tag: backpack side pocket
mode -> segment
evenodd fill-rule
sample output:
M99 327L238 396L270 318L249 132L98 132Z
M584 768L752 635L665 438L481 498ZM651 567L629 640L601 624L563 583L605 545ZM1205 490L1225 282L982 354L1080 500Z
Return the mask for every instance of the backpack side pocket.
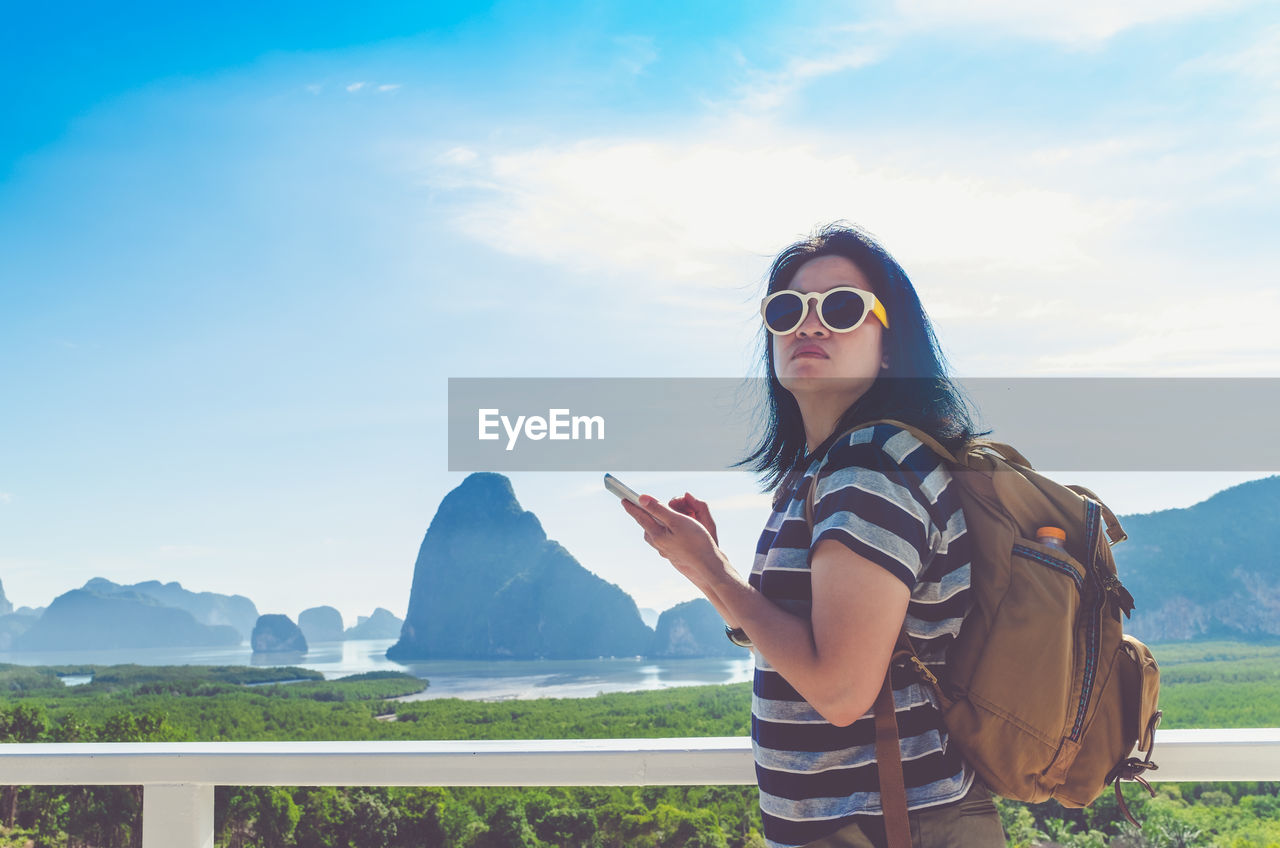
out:
M1098 692L1098 705L1081 740L1079 749L1061 785L1054 789L1053 794L1064 806L1078 807L1090 804L1114 778L1117 769L1131 757L1135 749L1150 753L1158 717L1159 673L1155 660L1147 646L1126 634L1117 646L1110 674Z

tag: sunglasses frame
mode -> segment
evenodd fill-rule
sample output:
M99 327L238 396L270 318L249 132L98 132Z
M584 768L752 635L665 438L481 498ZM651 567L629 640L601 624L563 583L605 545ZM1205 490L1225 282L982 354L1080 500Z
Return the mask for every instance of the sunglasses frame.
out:
M782 289L767 296L761 301L760 312L766 330L774 335L788 335L798 329L804 322L808 315L810 300L817 300L815 310L820 323L833 333L846 333L854 331L864 323L868 315L874 314L886 330L890 326L883 305L873 293L850 286L840 286L821 292L802 292L792 289ZM822 307L827 296L837 292L853 292L863 300L864 308L862 316L853 326L843 329L832 327L824 317ZM766 316L767 307L775 299L784 295L792 295L802 298L802 307L799 319L795 325L784 331L775 330L770 326Z

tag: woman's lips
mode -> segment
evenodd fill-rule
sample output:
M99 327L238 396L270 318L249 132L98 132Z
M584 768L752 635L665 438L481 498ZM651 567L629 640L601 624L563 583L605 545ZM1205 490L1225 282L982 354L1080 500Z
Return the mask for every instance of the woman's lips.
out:
M800 347L793 355L792 359L805 357L822 358L828 358L825 352L815 345L810 344Z

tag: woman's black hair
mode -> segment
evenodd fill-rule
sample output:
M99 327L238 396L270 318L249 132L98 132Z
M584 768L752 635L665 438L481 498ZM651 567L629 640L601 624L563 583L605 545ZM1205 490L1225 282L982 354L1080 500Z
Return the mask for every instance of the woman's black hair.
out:
M970 401L952 378L930 322L907 275L895 259L868 233L843 221L820 228L809 237L786 248L775 259L770 270L765 296L788 287L802 264L822 256L842 256L855 264L868 280L889 316L890 328L883 334L883 352L888 356L888 367L878 375L872 387L847 408L826 440L809 454L799 405L777 379L770 335L761 325L762 363L766 369L767 387L764 433L756 449L733 466L748 465L762 476L764 490L782 494L779 483L791 481L808 467L809 459L824 452L836 436L859 423L888 417L918 427L953 451L971 439L992 431L975 432Z

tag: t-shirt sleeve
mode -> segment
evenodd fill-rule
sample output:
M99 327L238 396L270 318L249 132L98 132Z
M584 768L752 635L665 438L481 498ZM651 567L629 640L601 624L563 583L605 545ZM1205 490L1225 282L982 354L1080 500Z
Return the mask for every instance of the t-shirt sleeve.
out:
M857 431L833 446L816 479L813 534L810 546L810 562L819 542L833 538L854 552L883 567L913 590L922 571L932 557L930 516L921 490L919 473L897 461L871 439L871 429Z

